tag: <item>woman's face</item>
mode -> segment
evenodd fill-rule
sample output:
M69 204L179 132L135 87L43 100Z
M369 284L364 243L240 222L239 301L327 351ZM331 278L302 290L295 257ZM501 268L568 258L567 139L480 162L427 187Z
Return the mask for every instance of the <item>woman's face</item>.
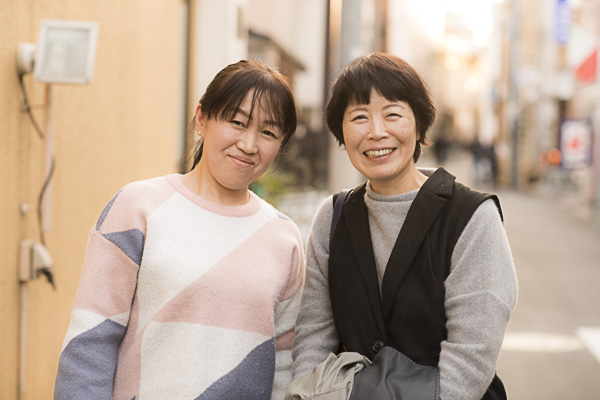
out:
M283 134L278 121L269 121L260 104L256 104L252 113L252 120L248 120L251 109L253 91L249 91L235 115L228 120L215 118L208 120L203 117L200 104L196 111L196 127L202 134L204 140L203 147L203 154L199 165L203 170L203 176L217 189L221 191L246 191L249 184L265 172L279 151Z
M372 90L369 104L350 104L344 113L342 127L346 150L351 162L356 169L368 178L372 187L376 192L384 194L391 191L384 188L398 187L410 179L411 175L417 171L413 159L417 138L415 117L412 110L408 103L403 101L389 101L375 90Z

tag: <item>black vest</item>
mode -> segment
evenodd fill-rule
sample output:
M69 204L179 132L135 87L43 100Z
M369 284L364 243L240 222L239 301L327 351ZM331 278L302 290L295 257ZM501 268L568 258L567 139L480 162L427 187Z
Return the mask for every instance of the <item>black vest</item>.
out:
M329 261L329 284L334 320L341 343L346 350L358 352L372 359L384 345L394 347L419 364L437 366L441 349L441 342L447 338L444 282L450 270L450 261L455 244L477 207L488 198L493 198L502 216L497 196L474 191L456 182L455 177L439 167L420 189L410 208L386 267L380 292L370 234L367 209L364 202L365 184L354 190L344 205L332 238ZM483 399L506 399L506 394L500 380L496 375Z

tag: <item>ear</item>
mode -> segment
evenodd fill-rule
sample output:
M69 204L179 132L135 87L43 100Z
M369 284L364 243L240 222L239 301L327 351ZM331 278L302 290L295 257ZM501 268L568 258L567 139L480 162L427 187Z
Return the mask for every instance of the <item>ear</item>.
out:
M195 127L197 132L201 132L203 130L204 126L204 118L201 109L201 104L198 104L196 108L195 115Z

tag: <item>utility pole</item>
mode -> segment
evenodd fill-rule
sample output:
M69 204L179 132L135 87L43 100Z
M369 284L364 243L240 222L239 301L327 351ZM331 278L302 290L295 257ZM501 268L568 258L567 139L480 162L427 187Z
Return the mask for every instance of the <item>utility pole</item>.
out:
M334 30L338 27L338 32L331 32L333 47L338 46L337 59L335 49L330 49L334 56L330 66L332 82L338 76L340 68L342 68L355 58L366 53L369 49L363 49L362 42L363 33L362 18L362 0L330 0L330 28ZM340 149L336 140L330 136L329 161L329 191L337 192L344 188L352 188L358 185L364 178L351 164L345 151ZM339 38L338 42L333 38Z
M595 189L593 192L593 197L594 205L598 211L600 208L600 95L596 89L595 107L595 111L593 129L594 138L593 142L592 164L593 188ZM600 89L600 23L596 23L597 48L596 71L595 86ZM600 7L598 7L598 13L596 21L600 21Z
M520 49L519 43L520 19L519 1L511 0L510 5L510 18L509 51L510 62L509 71L509 114L510 144L511 152L510 175L510 187L514 189L518 188L518 168L519 148L518 144L519 140L519 126L521 113L519 101L518 84L519 55Z

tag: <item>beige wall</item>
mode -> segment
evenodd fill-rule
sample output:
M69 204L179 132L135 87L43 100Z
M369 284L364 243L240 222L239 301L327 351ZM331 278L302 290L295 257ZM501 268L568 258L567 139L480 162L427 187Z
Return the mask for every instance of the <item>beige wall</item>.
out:
M56 292L42 278L28 284L26 389L21 399L50 399L52 395L58 358L79 276L87 234L105 204L119 188L130 181L176 172L183 113L181 109L181 11L184 0L2 0L0 13L0 198L0 399L19 399L19 340L20 290L17 276L18 246L21 239L39 240L36 215L33 211L21 216L19 209L21 203L35 204L43 181L43 141L37 137L25 113L21 112L21 98L15 66L15 54L18 42L36 42L41 19L93 20L99 22L99 36L93 80L90 85L53 85L54 144L56 163L52 194L52 227L46 234L46 241L55 265ZM32 104L41 105L44 101L45 85L34 81L29 74L25 80ZM33 110L44 129L45 109L40 107Z

